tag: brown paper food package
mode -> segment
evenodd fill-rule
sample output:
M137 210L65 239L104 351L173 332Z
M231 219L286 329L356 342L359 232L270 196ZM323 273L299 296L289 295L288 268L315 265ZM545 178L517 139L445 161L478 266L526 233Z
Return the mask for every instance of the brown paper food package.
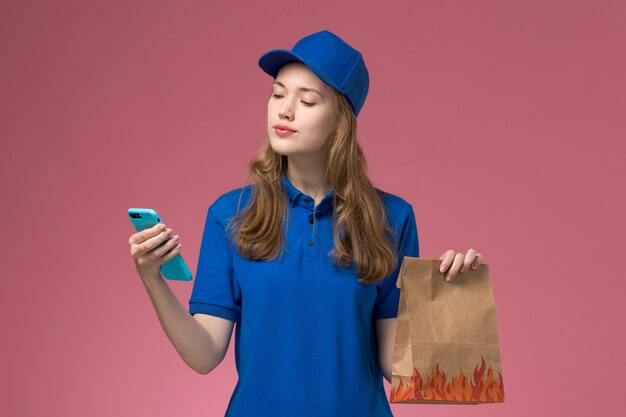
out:
M397 287L401 290L397 321L397 329L393 357L390 403L465 404L495 403L504 402L504 394L494 299L490 285L488 264L481 263L476 270L470 269L456 275L451 282L445 281L444 274L438 271L442 261L405 256L397 280Z

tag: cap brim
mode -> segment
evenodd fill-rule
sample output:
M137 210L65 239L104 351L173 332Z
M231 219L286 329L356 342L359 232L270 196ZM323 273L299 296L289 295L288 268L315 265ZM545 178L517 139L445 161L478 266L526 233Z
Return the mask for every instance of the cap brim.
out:
M289 62L300 62L306 65L306 63L297 55L286 49L274 49L276 50L271 50L260 56L258 63L259 67L266 73L275 78L282 66Z

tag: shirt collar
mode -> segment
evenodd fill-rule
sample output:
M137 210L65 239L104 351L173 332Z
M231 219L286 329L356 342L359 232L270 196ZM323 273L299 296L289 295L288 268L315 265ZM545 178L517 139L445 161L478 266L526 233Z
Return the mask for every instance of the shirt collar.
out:
M281 179L283 186L288 198L289 205L293 207L297 205L302 206L313 212L314 199L296 188L289 180L285 172L281 172ZM332 207L334 191L332 185L318 205L315 212L321 211L327 208Z

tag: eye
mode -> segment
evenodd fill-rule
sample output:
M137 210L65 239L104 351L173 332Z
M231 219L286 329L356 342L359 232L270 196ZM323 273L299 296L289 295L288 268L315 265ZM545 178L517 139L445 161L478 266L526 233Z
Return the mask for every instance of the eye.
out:
M305 106L310 107L314 106L315 104L316 103L312 103L306 102L301 100L301 101ZM274 98L278 98L282 97L282 95L276 94L272 94L273 99Z

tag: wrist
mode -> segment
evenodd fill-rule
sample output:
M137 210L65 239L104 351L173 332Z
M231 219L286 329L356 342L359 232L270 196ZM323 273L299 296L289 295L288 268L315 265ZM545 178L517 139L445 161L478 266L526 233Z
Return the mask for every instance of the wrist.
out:
M163 278L159 270L155 271L157 272L139 272L139 274L141 278L144 283L149 283L157 281Z

